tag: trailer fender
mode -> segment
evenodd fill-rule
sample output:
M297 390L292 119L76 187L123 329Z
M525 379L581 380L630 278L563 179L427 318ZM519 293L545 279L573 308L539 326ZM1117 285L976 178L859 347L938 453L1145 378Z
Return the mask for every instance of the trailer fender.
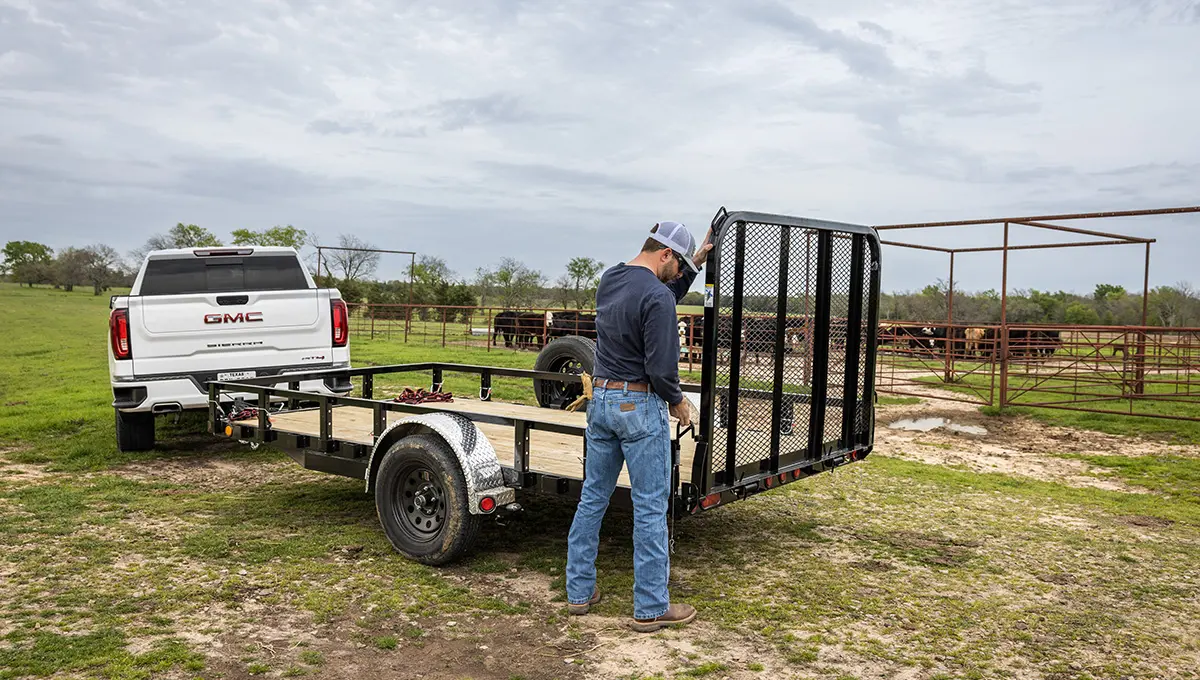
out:
M384 456L394 443L411 434L427 432L437 435L454 451L468 485L469 509L472 514L486 514L480 508L480 500L488 495L495 500L495 507L501 507L515 501L515 489L505 485L502 469L494 449L487 438L470 419L455 413L442 412L414 415L395 422L378 438L368 461L365 483L365 491L373 494L377 472Z

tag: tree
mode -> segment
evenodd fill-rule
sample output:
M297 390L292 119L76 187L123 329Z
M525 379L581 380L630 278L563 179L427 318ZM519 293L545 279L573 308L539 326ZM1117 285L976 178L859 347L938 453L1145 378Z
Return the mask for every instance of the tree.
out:
M574 301L579 309L578 305L579 301L576 291L573 287L573 282L570 274L564 274L557 279L553 290L555 304L564 309L569 308L570 304Z
M115 249L107 245L101 244L94 244L84 249L87 256L87 264L85 272L85 281L93 286L94 295L98 296L125 274L125 264Z
M567 266L567 277L570 282L572 294L576 304L576 309L581 309L589 302L594 303L596 286L598 282L598 275L604 267L603 263L587 257L577 257L570 260Z
M308 232L290 225L283 226L277 225L269 229L257 232L247 229L236 229L231 232L233 245L245 245L291 247L299 251L309 244Z
M210 231L193 224L184 225L183 223L179 223L169 231L168 235L174 247L179 248L218 247L224 245Z
M1100 319L1099 315L1095 309L1080 302L1071 303L1066 309L1064 315L1066 323L1073 324L1089 324L1094 325L1099 323Z
M52 270L52 281L55 286L63 288L66 292L72 292L75 285L86 283L90 256L85 250L73 247L69 247L62 250L53 263Z
M1127 294L1123 286L1108 284L1097 284L1092 297L1098 302L1105 302L1118 299Z
M494 273L485 268L481 267L476 269L475 276L475 286L479 296L481 307L487 307L487 297L495 283Z
M524 307L531 307L540 288L544 285L545 277L541 272L529 269L521 262L513 258L506 257L502 259L498 267L492 274L494 284L502 305L507 308Z
M339 237L339 247L358 250L330 250L324 257L331 272L340 272L343 280L355 281L368 278L376 271L380 257L380 252L363 252L377 247L355 236L342 234Z
M150 251L177 248L188 248L219 247L224 244L211 232L194 224L184 224L180 222L170 229L167 234L158 234L151 236L143 246L132 253L134 259L141 261Z
M0 267L6 274L11 274L17 283L26 283L31 286L35 283L44 283L49 272L48 268L53 259L54 250L43 244L30 241L9 241L2 252L4 259Z

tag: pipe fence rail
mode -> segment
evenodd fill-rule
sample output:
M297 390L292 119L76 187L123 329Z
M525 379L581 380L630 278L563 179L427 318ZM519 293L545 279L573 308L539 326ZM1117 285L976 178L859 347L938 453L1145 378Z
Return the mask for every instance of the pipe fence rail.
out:
M1200 421L1200 328L1172 328L1152 326L1098 326L1030 324L977 324L882 320L877 331L876 387L879 393L965 402L985 406L1020 406ZM490 351L535 352L557 337L574 334L595 339L595 310L351 304L352 337L450 348L459 347ZM702 362L703 314L679 313L680 371L697 380ZM812 337L808 315L789 316L785 331L790 362L795 362L801 384L811 381ZM757 361L755 337L764 333L773 337L774 329L763 326L769 318L746 314L743 323L740 361ZM829 340L833 352L845 341L844 320L833 319ZM730 347L718 346L718 363L728 364Z

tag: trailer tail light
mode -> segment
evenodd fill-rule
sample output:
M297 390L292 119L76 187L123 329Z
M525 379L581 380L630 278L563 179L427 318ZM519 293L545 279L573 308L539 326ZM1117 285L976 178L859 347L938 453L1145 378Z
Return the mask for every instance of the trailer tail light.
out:
M348 344L349 330L348 313L347 306L344 300L339 299L331 300L332 322L332 343L334 347L344 347Z
M495 500L491 497L483 497L480 502L480 508L483 512L488 513L492 512L496 506Z
M721 501L721 495L718 493L714 493L703 498L700 502L700 507L706 510L719 505Z
M132 358L131 344L129 331L128 308L119 308L112 311L110 315L110 339L114 358L118 360L128 360Z

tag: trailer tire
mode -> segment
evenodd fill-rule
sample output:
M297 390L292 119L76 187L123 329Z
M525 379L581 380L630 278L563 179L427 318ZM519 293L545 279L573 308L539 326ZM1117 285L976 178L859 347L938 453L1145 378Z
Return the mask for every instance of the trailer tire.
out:
M594 371L596 344L591 338L575 335L557 337L539 352L533 370L542 371L580 374L585 372L591 376ZM563 383L547 380L534 379L534 389L539 406L546 408L563 408L583 393L582 385Z
M115 417L115 427L117 446L120 452L148 451L153 449L155 440L155 415L151 412L124 412L118 409L114 409Z
M482 517L469 512L469 498L465 476L453 451L437 435L413 434L398 440L386 452L376 475L375 496L378 517L387 537L398 552L422 564L437 566L453 562L468 553L473 546L482 522Z

